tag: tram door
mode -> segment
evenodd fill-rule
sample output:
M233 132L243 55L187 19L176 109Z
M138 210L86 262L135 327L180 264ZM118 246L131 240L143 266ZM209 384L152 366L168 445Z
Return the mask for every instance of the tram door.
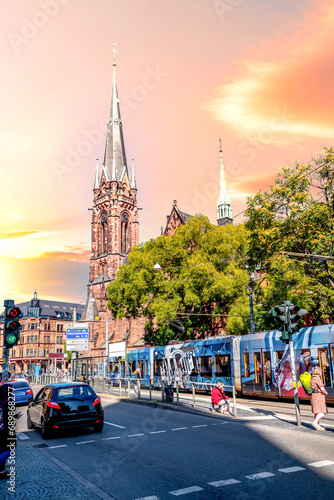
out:
M254 352L254 370L255 374L254 379L254 393L260 393L267 392L271 390L271 386L272 372L270 352L262 349L257 352Z

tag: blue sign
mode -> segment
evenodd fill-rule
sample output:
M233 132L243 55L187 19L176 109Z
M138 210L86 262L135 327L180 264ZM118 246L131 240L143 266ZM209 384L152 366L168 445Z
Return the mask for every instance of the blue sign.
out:
M71 333L70 335L68 332L66 337L69 339L88 339L89 335L88 333L86 334L87 333L81 334L73 334Z
M86 328L76 328L70 329L72 328L67 328L66 332L69 333L87 333L88 335L88 329Z

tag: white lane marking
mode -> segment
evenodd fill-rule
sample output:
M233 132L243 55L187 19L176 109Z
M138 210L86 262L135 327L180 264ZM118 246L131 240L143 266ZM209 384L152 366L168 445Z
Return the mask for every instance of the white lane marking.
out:
M150 434L156 434L168 432L165 430L160 430L158 431L151 431Z
M144 433L139 433L137 434L129 435L126 437L133 437L144 436Z
M114 437L102 438L102 440L108 440L119 439L122 437L120 436L116 436Z
M147 497L142 497L135 500L159 500L159 497L155 496L149 496Z
M56 445L58 446L53 446L47 448L52 449L58 448L67 447L67 445Z
M226 421L224 422L220 422L220 425L224 425L230 423Z
M275 476L276 475L268 472L261 472L263 473L259 473L248 476L244 476L247 478L253 480L257 480Z
M169 492L171 494L175 496L185 495L186 494L201 491L204 489L198 486L193 486L191 487L190 487L182 489Z
M82 442L78 442L75 444L79 445L89 443L95 442L95 440L90 440Z
M288 473L299 472L297 471L307 470L303 467L296 466L292 467L283 469L278 469L279 472Z
M233 479L229 479L227 480L223 480L207 483L210 485L216 487L224 486L234 484L240 483L241 481Z
M18 433L16 434L19 439L22 440L30 439L30 437L23 433Z
M322 467L330 465L333 465L334 463L333 461L325 460L323 461L322 461L306 464L313 467Z
M241 421L242 420L259 420L278 419L275 416L271 415L263 415L263 416L245 417L239 417Z
M188 428L186 427L182 427L178 428L174 428L170 430L173 431L184 430Z
M207 424L203 424L201 425L193 425L192 428L196 428L205 427L209 425Z
M105 421L104 420L104 424L110 425L118 428L125 429L126 429L126 427L116 424Z

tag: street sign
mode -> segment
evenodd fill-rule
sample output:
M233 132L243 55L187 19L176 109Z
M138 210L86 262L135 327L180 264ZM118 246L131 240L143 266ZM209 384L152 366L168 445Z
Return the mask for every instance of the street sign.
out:
M66 350L69 351L88 350L89 346L89 323L73 323L66 325Z

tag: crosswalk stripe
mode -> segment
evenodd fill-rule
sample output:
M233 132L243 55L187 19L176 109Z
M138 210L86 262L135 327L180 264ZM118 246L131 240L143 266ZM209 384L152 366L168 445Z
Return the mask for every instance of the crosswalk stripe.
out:
M24 440L29 439L31 438L24 433L17 433L17 437L21 440Z
M299 472L297 471L307 470L303 467L296 466L292 467L283 469L278 469L279 472L288 473Z
M105 424L119 428L124 429L126 429L126 427L116 424L110 422L104 421L104 425Z
M276 475L269 472L261 472L263 473L252 474L254 475L244 476L248 479L253 480L265 479L263 478L272 477Z
M241 481L233 479L229 479L227 480L223 480L207 483L210 485L216 487L224 486L234 484L240 483Z

